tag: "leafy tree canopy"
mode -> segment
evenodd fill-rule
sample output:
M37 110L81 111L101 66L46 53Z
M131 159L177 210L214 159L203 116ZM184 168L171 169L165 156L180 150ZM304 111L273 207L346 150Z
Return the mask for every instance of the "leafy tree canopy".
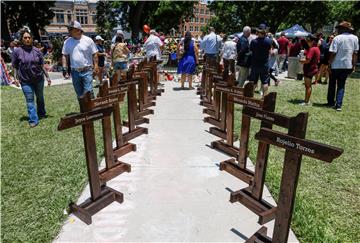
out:
M39 30L43 30L45 26L50 24L50 20L54 17L54 13L50 8L55 5L55 1L1 1L1 20L2 34L5 38L9 38L10 33L17 32L22 26L26 25L30 28L35 38L40 39Z
M341 2L329 1L242 1L235 2L227 1L214 1L209 4L209 8L216 13L216 17L212 18L209 24L213 26L219 31L229 33L240 32L243 26L247 25L255 27L264 22L269 27L271 32L275 32L285 28L290 27L295 24L299 24L305 27L307 26L309 32L315 32L325 25L333 23L336 21L349 20L356 28L360 28L360 1L351 2L339 1Z

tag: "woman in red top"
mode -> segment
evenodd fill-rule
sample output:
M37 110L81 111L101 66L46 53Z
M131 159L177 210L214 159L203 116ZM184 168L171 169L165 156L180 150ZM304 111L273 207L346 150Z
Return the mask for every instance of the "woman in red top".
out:
M312 90L312 77L316 75L318 71L318 64L320 60L320 51L315 42L313 42L317 39L312 35L308 35L305 40L306 43L304 47L305 49L305 58L299 61L304 64L303 67L304 76L305 84L305 98L304 102L300 103L300 105L310 105L310 102L309 102Z

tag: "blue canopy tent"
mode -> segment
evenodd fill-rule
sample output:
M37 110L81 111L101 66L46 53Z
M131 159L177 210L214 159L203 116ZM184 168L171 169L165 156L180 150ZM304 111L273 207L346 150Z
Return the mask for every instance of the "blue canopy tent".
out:
M281 32L285 32L285 36L290 38L301 37L305 37L312 33L307 32L303 27L297 24L295 24L295 25L288 29L276 33L276 36L280 36Z

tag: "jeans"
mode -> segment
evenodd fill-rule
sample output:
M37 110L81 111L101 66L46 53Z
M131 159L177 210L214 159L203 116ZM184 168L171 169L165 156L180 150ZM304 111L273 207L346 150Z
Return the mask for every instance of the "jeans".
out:
M331 69L330 79L329 81L327 99L329 105L336 105L337 109L342 107L342 103L345 91L345 82L348 76L352 71L352 69ZM335 101L335 89L336 91L336 104ZM337 85L337 90L336 88Z
M29 119L29 124L33 124L37 125L39 122L39 118L45 117L46 115L45 105L43 92L44 88L44 78L40 81L35 83L21 83L21 87L24 94L27 106L28 113ZM36 100L37 108L36 110L35 101L34 103L35 99L34 93L36 96Z
M78 98L83 95L87 92L90 91L93 98L94 96L92 84L93 78L93 74L92 69L89 69L89 70L81 72L80 72L73 70L71 71L72 77L72 83Z
M286 70L286 65L287 55L285 54L279 54L278 59L278 65L280 72L282 72Z

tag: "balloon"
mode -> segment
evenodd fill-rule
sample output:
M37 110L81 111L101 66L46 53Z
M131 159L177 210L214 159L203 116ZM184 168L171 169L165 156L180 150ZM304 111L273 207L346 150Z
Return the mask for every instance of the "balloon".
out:
M149 26L145 24L143 27L143 31L148 34L150 31L150 27Z

